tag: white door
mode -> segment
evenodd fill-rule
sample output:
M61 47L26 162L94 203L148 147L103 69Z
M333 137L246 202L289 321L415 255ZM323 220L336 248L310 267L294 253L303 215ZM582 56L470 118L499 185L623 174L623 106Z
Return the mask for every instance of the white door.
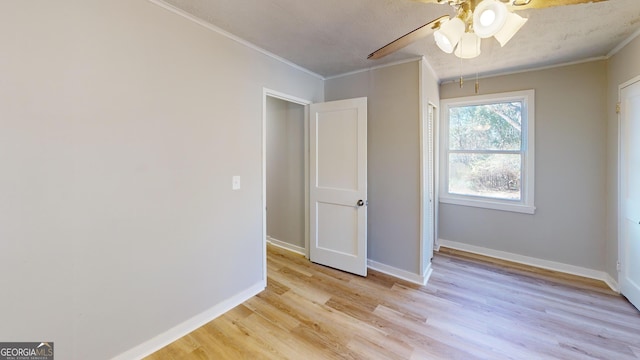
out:
M310 261L366 277L367 266L367 98L358 98L310 105L310 144L310 186L309 190L310 216Z
M621 270L619 278L621 293L640 310L640 81L639 81L621 89L620 136L620 233L620 260Z

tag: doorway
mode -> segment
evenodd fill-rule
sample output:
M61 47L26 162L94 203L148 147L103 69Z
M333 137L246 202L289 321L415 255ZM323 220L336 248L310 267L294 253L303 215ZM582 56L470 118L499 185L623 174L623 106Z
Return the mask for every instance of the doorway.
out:
M263 161L265 176L265 232L267 241L292 251L308 256L308 201L308 173L307 156L308 152L307 135L306 106L308 102L270 90L265 90L264 99L264 157Z
M263 273L265 282L267 277L266 254L267 240L279 246L302 254L315 263L362 275L366 274L367 264L366 239L366 140L367 136L366 125L367 114L366 98L350 99L316 104L264 88L263 93L262 169L263 189ZM360 209L356 218L346 211L325 211L329 207L340 204L340 196L328 199L322 197L334 190L341 190L335 186L343 183L344 178L350 179L357 178L357 191L350 192L343 188L340 195L350 194L359 198L348 203L348 207ZM356 160L357 166L346 166L349 159ZM311 199L313 199L313 217L310 210ZM313 174L313 189L309 181ZM314 246L310 245L312 232ZM351 248L351 253L345 252L345 248ZM315 113L310 122L310 112Z
M640 310L640 190L637 186L640 182L640 76L627 83L620 86L620 107L619 116L620 120L619 139L619 231L619 262L620 266L619 281L621 293Z

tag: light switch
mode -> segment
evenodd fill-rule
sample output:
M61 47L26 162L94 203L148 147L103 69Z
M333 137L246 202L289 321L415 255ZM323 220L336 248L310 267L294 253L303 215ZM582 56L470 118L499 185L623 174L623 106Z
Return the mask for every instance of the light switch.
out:
M232 190L239 190L241 186L241 183L240 176L233 176L232 179Z

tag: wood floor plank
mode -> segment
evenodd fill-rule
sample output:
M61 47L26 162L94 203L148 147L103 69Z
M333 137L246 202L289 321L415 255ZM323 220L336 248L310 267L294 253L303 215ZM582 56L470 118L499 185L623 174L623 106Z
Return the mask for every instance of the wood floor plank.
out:
M456 251L444 251L433 258L433 273L427 286L421 286L371 270L366 278L311 263L302 256L270 245L268 249L268 278L266 290L216 319L146 358L152 360L223 359L394 359L492 359L640 359L640 313L623 298L596 281Z

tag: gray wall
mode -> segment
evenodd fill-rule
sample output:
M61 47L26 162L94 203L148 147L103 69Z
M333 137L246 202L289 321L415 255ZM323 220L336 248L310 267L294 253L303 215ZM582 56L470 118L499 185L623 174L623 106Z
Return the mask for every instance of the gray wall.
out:
M213 307L263 283L262 124L263 86L312 101L323 101L323 81L259 53L144 0L120 0L102 1L63 0L59 1L4 1L0 3L0 194L0 339L16 341L54 341L58 359L106 359L128 350ZM242 175L242 190L231 191L231 176Z
M325 84L325 97L326 101L368 96L368 259L417 274L420 270L419 247L420 236L419 221L419 152L419 61L372 70L327 80Z
M640 75L640 38L637 38L608 60L608 79L607 88L608 104L606 112L607 120L607 188L607 196L606 209L608 214L606 232L606 270L615 280L619 277L615 266L618 260L618 225L617 221L618 213L618 117L615 110L615 106L619 99L618 90L620 85Z
M604 270L605 260L606 198L605 194L607 163L607 65L605 61L596 61L587 63L531 72L480 79L481 92L485 94L528 89L535 89L536 132L535 215L531 215L444 204L440 204L439 238L486 248L598 270ZM473 83L460 89L458 83L447 83L440 86L441 99L473 95L474 88Z
M267 188L267 235L276 240L285 242L300 248L305 248L305 162L304 135L305 107L300 105L275 98L267 97Z

